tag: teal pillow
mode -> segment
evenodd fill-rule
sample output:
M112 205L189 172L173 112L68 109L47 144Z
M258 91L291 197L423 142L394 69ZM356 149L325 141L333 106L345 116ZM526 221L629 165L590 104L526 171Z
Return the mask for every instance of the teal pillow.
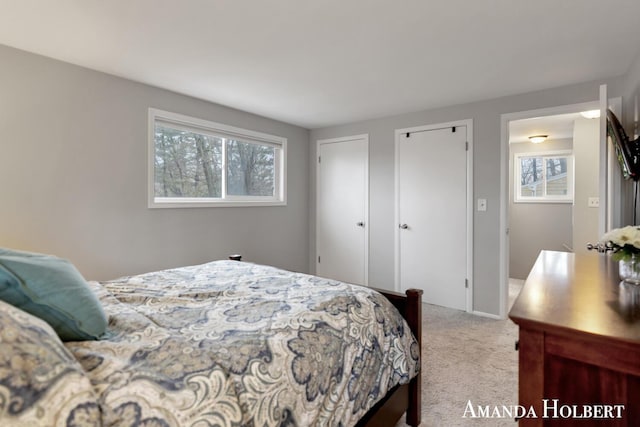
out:
M97 339L106 331L107 319L99 301L78 270L68 261L54 256L0 248L0 299L33 315L42 319L52 326L61 339L65 341L76 341Z

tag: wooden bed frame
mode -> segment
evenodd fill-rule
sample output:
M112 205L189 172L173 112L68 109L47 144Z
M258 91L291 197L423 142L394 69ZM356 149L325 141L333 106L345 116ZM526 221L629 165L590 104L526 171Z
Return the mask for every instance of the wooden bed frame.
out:
M397 386L389 392L357 423L355 427L387 427L394 426L405 412L406 414L406 423L413 427L417 427L421 422L421 387L422 369L408 384ZM405 294L371 287L387 298L398 310L407 322L418 343L420 355L421 357L422 333L422 297L423 291L418 289L407 289ZM229 260L242 261L242 255L230 255Z
M395 425L406 411L406 423L411 426L416 427L421 423L421 382L422 370L412 379L409 384L395 387L359 421L356 427L387 427ZM422 322L422 290L414 289L408 289L405 294L380 289L372 288L384 295L398 310L406 320L418 343L421 354Z

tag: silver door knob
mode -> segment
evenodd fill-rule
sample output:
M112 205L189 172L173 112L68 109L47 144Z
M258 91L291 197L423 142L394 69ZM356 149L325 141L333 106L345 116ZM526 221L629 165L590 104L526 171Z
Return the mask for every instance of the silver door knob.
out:
M358 222L355 224L359 227L364 227L364 222Z
M399 227L401 229L407 229L410 227L406 224L400 224Z

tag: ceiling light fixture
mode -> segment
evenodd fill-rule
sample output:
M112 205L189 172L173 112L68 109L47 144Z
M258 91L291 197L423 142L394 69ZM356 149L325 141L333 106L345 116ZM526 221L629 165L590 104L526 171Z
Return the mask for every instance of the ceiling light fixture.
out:
M591 110L587 111L584 111L580 113L584 118L591 119L599 118L600 116L600 110Z
M533 135L535 136L530 136L529 139L531 142L536 144L544 142L548 137L548 135Z

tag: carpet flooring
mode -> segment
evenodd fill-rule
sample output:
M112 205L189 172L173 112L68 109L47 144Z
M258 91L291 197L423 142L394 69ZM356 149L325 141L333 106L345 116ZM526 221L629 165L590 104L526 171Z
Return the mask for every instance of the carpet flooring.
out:
M422 420L421 427L486 426L517 426L513 419L505 419L463 418L469 401L474 408L488 405L492 408L496 405L517 405L517 368L518 355L514 347L518 332L517 326L510 320L496 320L434 305L423 304L422 369ZM512 280L509 285L509 308L522 287L522 281ZM395 427L405 427L404 416Z

